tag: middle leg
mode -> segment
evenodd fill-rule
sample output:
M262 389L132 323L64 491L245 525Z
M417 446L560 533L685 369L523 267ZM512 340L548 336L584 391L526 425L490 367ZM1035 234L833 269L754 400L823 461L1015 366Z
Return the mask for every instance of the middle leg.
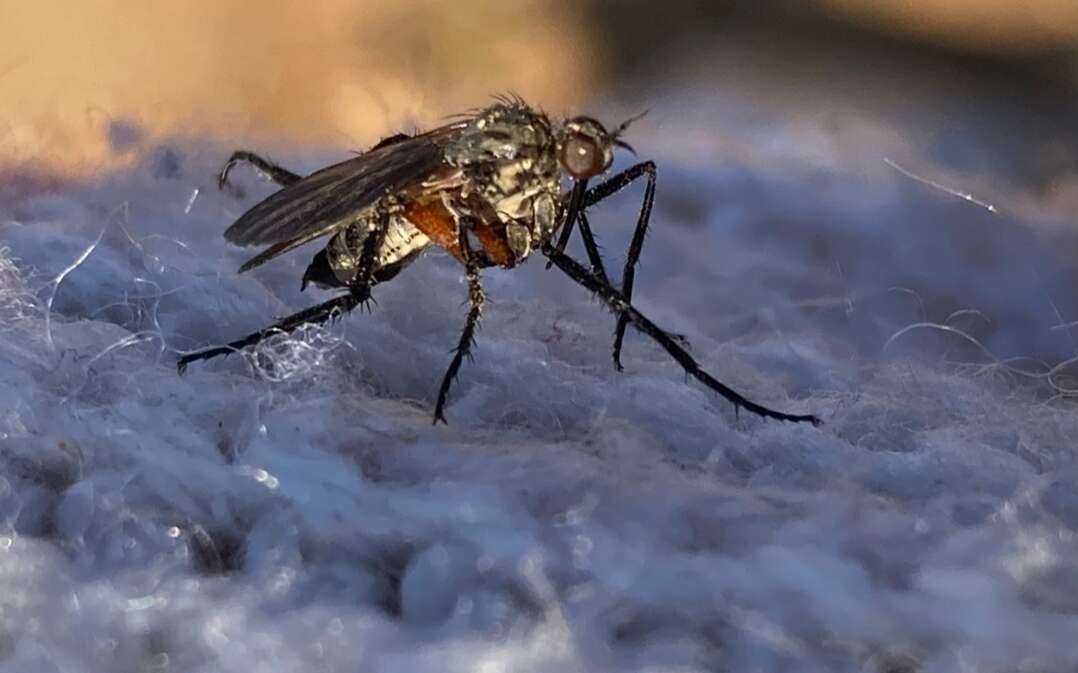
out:
M469 310L466 321L452 360L442 380L435 409L433 423L447 423L443 413L451 385L456 378L464 357L471 359L471 348L475 342L475 335L480 319L485 297L481 284L478 264L469 243L469 239L465 227L465 218L461 218L458 224L458 239L462 257L465 263L466 273L469 289Z

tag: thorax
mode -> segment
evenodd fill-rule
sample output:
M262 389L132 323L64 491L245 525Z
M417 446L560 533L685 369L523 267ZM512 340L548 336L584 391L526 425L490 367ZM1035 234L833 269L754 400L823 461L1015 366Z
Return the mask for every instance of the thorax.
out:
M477 115L463 132L446 149L446 163L460 169L463 179L459 190L449 195L449 206L455 217L467 216L501 238L512 254L509 259L495 258L495 264L511 267L527 258L530 252L550 238L556 225L557 207L560 191L560 172L556 151L556 141L548 117L524 105L495 105Z

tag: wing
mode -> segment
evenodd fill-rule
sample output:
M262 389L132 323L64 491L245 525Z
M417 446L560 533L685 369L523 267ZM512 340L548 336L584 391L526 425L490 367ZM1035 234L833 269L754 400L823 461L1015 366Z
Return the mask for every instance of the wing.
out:
M239 271L244 272L309 241L333 233L354 220L359 212L371 205L387 192L396 191L417 180L421 180L443 164L443 145L462 124L458 122L421 135L382 144L362 155L320 170L280 190L254 206L239 218L223 235L229 241L242 246L265 245L271 246L244 264Z

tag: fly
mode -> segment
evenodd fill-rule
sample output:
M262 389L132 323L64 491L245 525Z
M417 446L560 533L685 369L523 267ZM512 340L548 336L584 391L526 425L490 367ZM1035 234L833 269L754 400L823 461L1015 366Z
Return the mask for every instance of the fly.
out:
M265 247L238 269L243 273L312 240L329 236L328 245L314 256L301 282L346 292L226 345L183 354L177 365L181 375L189 363L230 353L257 344L272 334L292 331L306 323L320 323L369 301L372 288L395 277L432 244L445 250L463 266L469 288L466 324L440 386L433 421L443 421L449 391L465 357L469 357L485 300L480 270L492 267L512 269L536 252L593 294L617 316L613 353L614 365L620 372L623 337L629 324L664 348L690 375L734 405L766 418L819 425L817 416L782 413L753 402L705 372L685 348L681 337L661 329L631 304L635 267L642 250L655 195L656 167L652 161L641 162L590 187L588 182L609 170L616 146L633 151L621 138L632 119L609 131L589 116L555 120L515 97L499 97L491 106L461 115L456 121L422 134L390 136L364 154L301 177L251 152L235 151L218 175L219 187L226 188L230 171L239 163L247 163L283 188L251 208L224 232L225 239L237 245ZM644 197L627 256L620 288L609 280L585 211L641 178L646 180ZM589 260L587 267L563 252L577 226ZM563 194L561 186L563 175L571 181L571 189Z

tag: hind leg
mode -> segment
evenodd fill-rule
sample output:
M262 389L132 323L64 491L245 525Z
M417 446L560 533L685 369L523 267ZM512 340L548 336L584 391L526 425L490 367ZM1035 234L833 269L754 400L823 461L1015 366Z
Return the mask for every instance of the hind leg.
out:
M444 376L440 387L435 409L433 423L447 423L443 413L450 388L457 376L464 358L472 359L471 350L475 343L474 336L479 324L485 297L481 284L479 270L474 254L468 243L468 239L463 222L458 224L458 240L465 265L469 291L469 311L466 318L466 322L449 367Z
M337 315L349 312L358 306L370 300L370 289L377 279L376 255L384 240L389 220L388 213L383 213L378 226L365 240L356 276L349 286L349 293L289 316L265 328L222 346L214 347L182 355L177 363L177 367L180 374L184 373L189 363L235 352L249 346L256 345L274 333L289 333L305 323L322 323Z
M233 153L218 173L218 186L220 190L230 189L234 192L238 190L228 180L229 173L238 163L246 163L254 167L259 174L282 187L286 187L300 180L300 176L254 153L243 150L238 150Z
M183 355L177 362L178 373L183 374L190 363L236 352L250 346L256 345L275 333L289 333L304 324L311 323L315 324L324 322L336 315L347 313L369 298L369 288L355 288L347 294L337 297L321 304L289 316L269 326L226 345L209 348Z

